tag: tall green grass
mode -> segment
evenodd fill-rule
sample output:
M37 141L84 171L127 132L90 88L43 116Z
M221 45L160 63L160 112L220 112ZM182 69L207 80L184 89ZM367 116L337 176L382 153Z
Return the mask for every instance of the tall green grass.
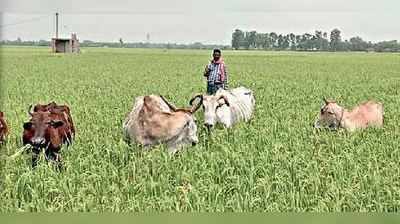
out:
M210 138L203 129L201 111L197 113L200 143L171 158L162 145L150 151L144 151L136 145L128 146L123 140L121 125L126 113L130 111L135 96L149 94L162 94L179 106L187 105L190 98L196 93L206 91L202 71L210 56L210 51L117 49L83 49L81 55L52 55L47 48L1 48L2 59L1 76L1 110L5 112L12 131L5 146L1 147L0 211L214 211L398 211L400 207L400 130L399 126L400 104L400 54L336 53L240 52L223 52L228 67L231 87L243 85L253 90L256 98L256 108L253 120L248 124L240 124L229 130L217 129ZM21 146L22 123L28 119L27 110L30 104L54 101L70 105L77 128L76 140L70 148L64 148L62 153L66 170L60 173L42 160L36 170L30 170L30 154L24 154L13 161L8 158ZM383 102L385 109L385 125L383 129L370 129L353 133L314 131L312 125L322 103L322 97L332 98L348 108L364 100L373 99Z

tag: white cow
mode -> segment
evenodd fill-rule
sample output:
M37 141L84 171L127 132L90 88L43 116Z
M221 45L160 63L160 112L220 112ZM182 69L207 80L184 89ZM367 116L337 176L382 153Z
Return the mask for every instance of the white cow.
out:
M148 147L159 144L166 144L169 148L171 153L175 153L185 145L190 144L194 145L198 143L197 130L193 114L201 105L194 106L190 109L179 109L174 106L165 100L162 96L151 95L137 97L131 112L127 116L123 124L123 127L125 135L130 141L136 142L146 147Z
M240 87L233 89L229 90L219 89L215 95L197 95L190 101L191 105L195 99L199 98L203 106L204 110L204 123L206 127L210 130L216 123L221 123L227 128L231 128L235 124L241 121L248 121L251 119L255 104L255 99L252 91L244 87Z

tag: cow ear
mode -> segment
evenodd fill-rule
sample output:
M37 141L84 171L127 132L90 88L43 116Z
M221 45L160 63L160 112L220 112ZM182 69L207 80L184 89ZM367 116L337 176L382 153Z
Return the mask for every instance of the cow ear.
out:
M3 117L4 115L4 114L1 110L0 112L0 116Z
M31 129L33 125L32 122L27 122L23 124L23 127L26 131L27 130Z
M55 128L61 127L64 123L63 121L59 120L54 120L56 121L51 121L51 125Z

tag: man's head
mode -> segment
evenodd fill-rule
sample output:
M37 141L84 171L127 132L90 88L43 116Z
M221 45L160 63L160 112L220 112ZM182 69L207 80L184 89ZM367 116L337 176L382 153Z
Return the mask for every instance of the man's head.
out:
M217 49L214 49L213 52L213 57L214 61L218 61L221 57L221 50Z
M321 108L320 110L319 119L315 122L314 127L317 128L323 127L327 127L331 129L337 129L340 125L341 119L342 121L343 113L344 109L338 105L335 101L331 100L328 100L324 99L324 104Z

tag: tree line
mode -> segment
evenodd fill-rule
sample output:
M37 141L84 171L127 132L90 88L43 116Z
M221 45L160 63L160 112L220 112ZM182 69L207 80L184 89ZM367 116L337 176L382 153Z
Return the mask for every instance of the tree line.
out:
M80 47L98 47L121 48L145 48L168 49L213 49L217 48L224 49L230 49L231 47L227 45L209 44L205 44L198 42L193 43L189 44L165 43L154 43L142 42L124 43L121 38L118 42L99 42L87 40L80 41ZM31 41L30 40L26 41L21 40L21 38L17 38L16 40L4 40L0 41L0 45L23 46L50 46L50 41L47 40Z
M225 49L230 49L232 48L237 50L242 49L251 50L255 49L262 50L281 50L304 51L365 51L388 52L400 52L400 44L397 40L385 41L375 43L363 40L360 36L353 37L348 40L342 40L340 29L334 29L329 33L317 30L313 33L305 33L300 35L292 33L288 34L279 34L274 32L266 33L259 33L255 31L243 31L237 28L232 34L232 39L231 46L226 45L208 44L197 42L190 44L164 43L152 43L146 42L126 43L120 38L118 42L99 42L88 40L81 40L80 47L100 47L123 48L148 48L171 49L212 49L216 48ZM0 45L33 46L50 46L50 41L46 40L32 41L22 41L20 37L15 40L1 40Z
M340 29L334 29L329 33L317 30L313 33L296 34L292 33L288 34L279 34L274 32L266 33L259 33L255 31L243 31L237 28L232 34L232 48L237 50L242 49L282 50L303 51L366 51L389 52L400 52L400 44L397 40L385 41L375 43L365 41L360 36L353 37L348 40L342 40Z

